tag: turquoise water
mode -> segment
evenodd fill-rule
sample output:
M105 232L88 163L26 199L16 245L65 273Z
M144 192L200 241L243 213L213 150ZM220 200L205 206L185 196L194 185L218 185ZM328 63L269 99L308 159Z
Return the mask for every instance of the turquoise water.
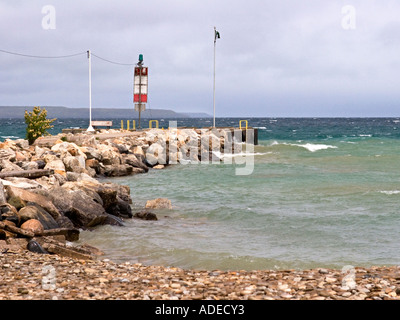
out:
M172 201L174 209L157 212L160 220L154 222L135 220L127 221L127 228L101 227L102 236L98 237L97 232L85 232L82 239L104 248L112 259L120 261L137 261L147 264L158 264L192 268L219 269L274 269L328 267L341 268L345 265L363 266L380 265L396 265L400 263L399 245L400 217L400 144L397 119L379 120L379 124L359 119L359 127L353 125L349 127L347 119L338 120L332 126L332 119L299 121L301 120L280 120L270 122L275 125L275 131L268 125L260 126L260 144L254 148L254 171L249 175L241 176L235 175L235 169L241 165L215 164L175 165L161 171L152 171L147 174L121 178L112 181L130 185L135 208L140 209L149 198L166 197ZM284 122L279 129L279 122Z
M140 210L150 198L166 197L172 201L173 210L153 211L159 216L159 221L126 220L126 227L105 226L81 233L81 241L97 246L106 252L106 257L118 262L129 261L201 269L274 269L328 267L341 268L345 266L400 265L399 241L400 237L400 123L399 118L355 119L278 119L249 119L249 124L259 128L259 144L252 153L254 168L250 175L236 175L235 169L244 165L238 164L191 164L170 166L163 170L153 170L145 174L108 180L131 186L134 210ZM238 125L238 119L218 119L217 125ZM205 121L199 119L178 120L178 126ZM8 135L18 135L9 131Z

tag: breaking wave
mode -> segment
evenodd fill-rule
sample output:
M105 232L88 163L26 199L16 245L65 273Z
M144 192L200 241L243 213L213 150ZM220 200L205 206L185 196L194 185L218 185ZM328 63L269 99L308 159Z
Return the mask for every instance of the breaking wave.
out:
M310 143L302 144L282 143L280 143L276 141L274 141L271 145L271 146L280 145L292 146L304 148L311 152L315 152L320 150L324 150L332 148L332 149L336 149L337 147L335 146L323 144L314 144Z

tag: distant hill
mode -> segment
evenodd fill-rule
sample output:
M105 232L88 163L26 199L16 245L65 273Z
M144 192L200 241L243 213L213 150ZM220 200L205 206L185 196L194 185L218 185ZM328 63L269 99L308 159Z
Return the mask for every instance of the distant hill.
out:
M125 108L92 108L92 119L95 120L102 119L100 120L115 119L115 118L122 119L138 119L138 112L134 111L133 106L131 109ZM148 109L141 113L141 117L145 119L157 119L164 118L168 119L189 118L210 118L211 116L205 113L179 113L171 110L159 109ZM75 108L48 106L42 106L48 111L48 118L67 119L65 118L80 119L84 119L89 117L89 108ZM32 111L33 106L0 106L0 118L24 118L25 110Z

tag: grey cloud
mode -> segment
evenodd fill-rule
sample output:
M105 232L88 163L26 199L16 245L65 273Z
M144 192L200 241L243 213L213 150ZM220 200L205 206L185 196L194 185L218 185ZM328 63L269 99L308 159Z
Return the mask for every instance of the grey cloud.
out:
M298 116L329 115L363 114L368 100L368 114L398 113L392 101L399 101L398 74L399 25L397 15L400 10L400 4L391 0L375 1L352 0L357 14L357 26L355 30L343 30L341 8L348 3L340 0L328 1L309 0L305 1L285 0L279 1L249 0L245 1L203 0L93 1L49 1L56 9L56 30L43 30L41 26L43 1L0 1L0 49L39 55L62 55L90 50L100 56L117 62L136 63L139 52L143 54L150 71L149 86L149 100L152 108L172 108L176 111L212 112L213 26L217 27L222 36L217 42L217 115L244 115L273 116L281 114ZM87 60L86 55L57 61L23 58L0 53L0 105L31 105L36 103L82 107L88 105ZM93 57L93 102L95 106L132 107L132 67L109 64Z

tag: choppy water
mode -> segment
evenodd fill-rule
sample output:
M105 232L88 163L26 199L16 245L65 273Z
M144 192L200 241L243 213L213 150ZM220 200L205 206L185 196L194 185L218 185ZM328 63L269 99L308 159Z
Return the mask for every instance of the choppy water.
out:
M219 269L248 269L335 267L340 268L345 266L400 265L400 118L356 119L282 119L260 118L249 119L249 125L259 128L259 145L254 148L254 169L251 175L235 176L235 169L241 165L217 164L192 164L171 166L166 169L128 177L110 179L114 182L130 185L135 209L142 208L147 200L162 197L170 198L174 210L157 211L159 221L126 220L126 227L103 226L92 232L81 232L81 241L100 247L111 259L119 262L128 261L192 268ZM210 126L209 119L178 120L178 126L195 125ZM239 119L217 119L218 126L239 125ZM19 136L13 131L3 132L3 125L0 135Z

